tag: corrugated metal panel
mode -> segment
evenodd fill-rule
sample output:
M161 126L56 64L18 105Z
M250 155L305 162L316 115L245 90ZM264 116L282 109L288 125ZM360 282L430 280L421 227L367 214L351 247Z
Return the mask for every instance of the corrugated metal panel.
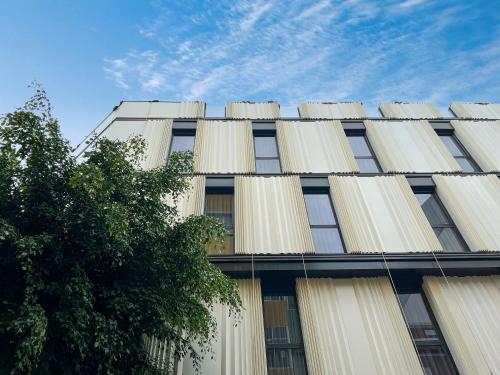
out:
M255 163L253 139L251 122L247 120L237 121L215 121L199 120L196 133L196 138L194 152L195 156L194 165L195 172L209 174L244 174L255 173Z
M439 277L427 276L423 278L423 288L458 370L461 375L488 375L500 373L500 327L498 320L500 313L500 275L490 276L448 277Z
M429 103L390 103L386 102L380 104L379 108L382 113L384 117L402 119L436 119L443 118L443 116L439 111L433 104Z
M347 251L351 253L399 253L443 251L442 247L405 177L401 175L395 176L358 177L354 176L329 176L330 191L342 232Z
M450 108L453 113L459 118L472 119L491 119L500 120L500 104L496 103L460 103L456 102L451 104Z
M332 121L276 121L277 136L283 170L286 173L329 173L336 172L345 173L360 172L355 160L347 138L339 121L330 120Z
M236 176L235 181L235 240L236 254L267 254L294 253L314 253L314 246L300 181L299 176L257 177Z
M363 119L369 117L365 111L361 102L304 102L299 104L298 108L300 117L306 119Z
M469 247L471 251L500 251L500 181L496 175L476 176L446 176L434 175L433 179L436 184L436 190L440 198Z
M195 375L199 374L210 375L234 374L249 375L267 375L267 366L265 346L265 334L264 329L261 284L259 279L235 280L238 286L242 304L241 316L230 312L229 307L218 303L213 305L212 314L217 324L217 331L212 341L213 354L206 353L200 364L201 372L195 371L191 358L186 358L182 366L182 375Z
M226 103L225 114L226 118L239 119L268 119L272 120L280 118L280 107L278 102L274 101L267 102L240 102Z
M117 110L117 117L130 118L200 118L204 117L205 111L205 103L201 102L172 102L130 101L126 101L121 103Z
M393 172L400 173L422 173L445 172L461 172L462 169L445 146L428 121L423 120L405 121L365 121L366 134L384 171L389 173Z
M144 157L141 163L141 167L145 169L155 168L165 163L167 149L170 143L172 124L172 120L132 120L122 121L118 120L113 122L101 136L111 140L127 141L130 137L140 136L146 141L146 147Z
M308 373L312 375L424 375L396 296L388 277L372 278L333 279L333 278L310 279L298 278L296 283L297 297L308 366Z
M460 121L456 120L451 122L455 130L455 134L484 172L500 172L500 121Z

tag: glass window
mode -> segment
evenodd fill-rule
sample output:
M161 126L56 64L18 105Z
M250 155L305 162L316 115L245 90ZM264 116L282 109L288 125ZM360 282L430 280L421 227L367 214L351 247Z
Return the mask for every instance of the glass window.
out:
M365 136L363 135L353 135L348 137L349 142L361 173L377 173L382 171L375 156L371 149Z
M277 174L281 173L281 169L278 150L276 139L275 135L254 135L254 141L256 164L256 174Z
M328 193L305 193L304 197L316 253L342 253L344 250L340 232L335 216L332 204Z
M207 246L207 252L209 255L228 254L233 254L234 250L234 232L233 209L233 194L215 194L207 193L205 199L205 214L217 218L225 225L228 232L224 239L224 243L222 245L219 243L209 243Z
M444 207L435 194L428 193L424 194L419 192L416 196L428 220L445 251L454 252L460 252L467 251L467 247L453 222L447 213Z
M256 173L259 174L277 174L281 173L281 169L279 160L277 159L256 159Z
M255 144L255 157L278 157L278 153L277 148L276 141L274 136L258 136L254 138Z
M364 136L360 135L361 136L349 136L348 139L351 146L353 152L355 156L360 157L373 157L372 153L369 148L366 140Z
M175 135L174 133L172 140L170 151L170 155L174 152L182 152L189 151L193 152L194 148L195 136L193 135Z
M306 363L300 324L298 311L295 297L291 295L269 296L264 295L263 300L263 307L265 335L268 375L307 375Z
M480 171L480 169L470 155L466 150L458 141L453 135L440 135L440 138L450 152L463 169L463 171L468 173Z
M398 297L409 326L410 332L416 345L418 352L427 375L458 375L451 356L447 348L444 340L435 323L430 310L427 306L420 291L415 293L398 293Z

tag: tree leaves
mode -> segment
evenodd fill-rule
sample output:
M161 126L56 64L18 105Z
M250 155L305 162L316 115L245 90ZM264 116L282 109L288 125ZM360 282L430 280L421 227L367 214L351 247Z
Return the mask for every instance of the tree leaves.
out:
M193 349L192 343L197 343L207 352L216 326L209 309L216 302L228 304L237 313L241 305L236 285L208 261L204 248L207 242L224 237L225 227L216 219L204 216L193 216L182 222L175 219L176 209L163 198L168 194L175 198L188 189L188 178L192 172L192 153L176 153L164 167L146 171L136 168L145 148L143 139L133 138L126 142L96 140L79 164L73 157L67 141L62 138L57 121L51 115L51 106L43 89L35 86L35 94L24 106L3 118L0 127L0 294L0 369L23 374L81 373L112 374L155 373L156 369L146 360L142 345L143 334L174 342L178 355L189 355L198 360L200 354Z

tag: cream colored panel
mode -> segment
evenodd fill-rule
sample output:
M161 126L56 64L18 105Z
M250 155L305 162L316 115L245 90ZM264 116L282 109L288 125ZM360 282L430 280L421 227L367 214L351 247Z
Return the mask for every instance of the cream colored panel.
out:
M429 103L382 103L379 108L383 115L385 117L401 119L436 119L443 118L443 116L439 111L433 104Z
M367 136L384 171L384 172L413 173L454 172L461 172L462 169L439 138L428 121L365 121L366 131Z
M454 133L483 171L488 172L500 172L500 121L450 121L455 129Z
M262 102L258 103L250 102L244 102L228 103L226 104L225 113L227 118L238 119L276 119L280 118L280 108L278 102L271 101L269 102Z
M308 119L363 119L368 117L368 116L363 107L362 103L358 102L339 102L335 103L321 102L305 102L299 104L299 114L301 118Z
M456 116L461 118L468 119L491 119L500 120L500 103L452 103L450 108Z
M156 118L185 118L190 119L203 118L205 115L205 102L194 101L196 102L153 102L151 106L149 117Z
M144 157L140 165L144 169L150 169L158 167L164 164L166 159L167 150L170 144L172 129L172 120L132 120L128 121L114 121L101 136L113 140L125 141L134 136L141 136L144 140L146 144Z
M177 210L179 219L182 220L186 219L189 215L202 215L204 212L205 188L205 176L191 176L188 189L182 194L178 197L176 201L170 200L171 204L175 206Z
M446 342L461 375L483 375L500 374L500 276L467 277L447 277L448 282L442 277L424 277L424 290L440 327Z
M436 184L436 190L440 198L472 252L473 251L500 251L500 181L497 176L493 175L481 176L440 176L436 175L432 177Z
M225 173L226 174L242 174L255 173L255 162L253 141L252 126L251 121L215 121L199 120L197 128L195 146L194 152L195 156L194 168L195 172L209 174Z
M266 358L261 287L259 279L248 280L237 280L243 307L241 319L229 314L229 307L218 304L214 306L213 313L218 325L217 334L212 343L214 352L213 359L207 353L200 366L203 375L221 375L226 374L267 375L267 367ZM182 375L196 375L191 359L185 359L183 365Z
M395 295L388 279L384 277L374 278L332 279L297 279L296 288L309 375L343 375L347 374L366 375L418 375L424 375Z
M269 177L250 177L236 176L235 181L235 252L240 254L289 253L310 253L315 251L306 211L300 180L298 176Z
M157 102L145 101L131 102L124 101L119 105L118 110L117 117L132 118L200 118L204 117L205 109L205 103L201 102Z
M306 173L359 172L358 167L346 136L341 125L340 121L321 121L311 122L289 121L276 121L277 136L282 164L284 173Z
M330 176L331 195L342 232L347 251L352 253L403 252L426 252L443 250L407 181L403 176L358 177L346 176Z

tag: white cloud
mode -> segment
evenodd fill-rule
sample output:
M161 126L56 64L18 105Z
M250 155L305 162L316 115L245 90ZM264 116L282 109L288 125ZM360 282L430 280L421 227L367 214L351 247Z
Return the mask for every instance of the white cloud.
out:
M288 112L301 100L363 100L370 110L376 108L379 102L387 100L433 100L440 106L447 105L447 100L469 94L483 86L484 96L496 96L499 101L500 71L499 58L500 31L489 33L489 40L478 40L466 46L448 44L445 33L451 28L461 28L461 22L476 23L481 10L473 4L435 4L418 0L408 0L402 3L393 1L385 5L375 0L348 0L331 2L327 0L272 2L240 0L233 4L215 3L199 3L182 13L171 14L165 9L157 18L171 20L163 24L154 20L146 24L162 24L154 30L154 35L143 34L158 44L154 49L132 49L119 58L105 60L105 75L123 90L160 93L164 99L203 99L219 107L229 100L257 100L278 99ZM463 39L454 42L460 44L468 40L465 33ZM407 17L407 10L411 10L412 17Z

